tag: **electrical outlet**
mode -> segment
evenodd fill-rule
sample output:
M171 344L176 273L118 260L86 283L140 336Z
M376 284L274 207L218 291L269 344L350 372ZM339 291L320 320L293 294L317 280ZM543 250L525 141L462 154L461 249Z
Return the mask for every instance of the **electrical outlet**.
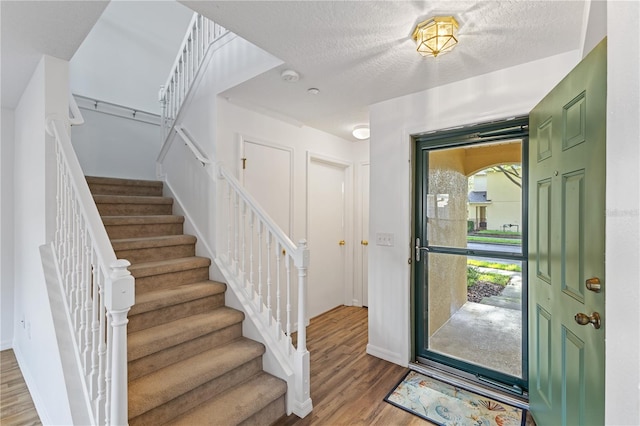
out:
M376 233L376 245L383 246L393 246L394 244L394 234L390 233Z

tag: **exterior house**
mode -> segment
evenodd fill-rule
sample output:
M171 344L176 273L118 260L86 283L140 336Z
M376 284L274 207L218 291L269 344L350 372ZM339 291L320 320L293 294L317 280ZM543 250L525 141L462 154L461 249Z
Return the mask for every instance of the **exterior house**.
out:
M411 270L407 265L413 250L411 238L412 219L411 168L406 165L412 154L412 135L467 124L525 115L604 36L608 36L606 199L606 320L606 377L605 414L606 424L640 424L640 286L638 282L640 259L640 62L640 4L629 1L592 1L591 13L584 16L580 51L556 55L369 105L371 137L368 147L342 147L339 139L314 129L293 129L290 123L229 103L204 102L193 107L202 114L191 120L206 122L212 112L232 123L215 134L218 140L234 138L237 133L266 135L264 139L329 143L333 155L347 156L356 164L370 164L369 240L379 232L393 235L394 245L370 245L368 262L369 354L405 366L412 360ZM55 314L49 307L38 248L52 239L53 219L46 206L55 192L47 165L51 162L50 140L45 131L45 117L65 112L69 73L68 61L80 44L71 42L66 46L44 46L24 89L6 106L4 97L11 82L3 83L0 201L2 205L0 216L1 339L2 349L14 347L43 416L54 424L70 417L60 369L61 360L52 349L59 347L50 320ZM32 24L46 27L53 36L72 33L81 41L95 23L105 5L81 5L66 1L59 16L52 16L50 6L33 11ZM73 28L51 25L52 18L73 14L73 7L92 8L93 19L76 23ZM204 148L222 159L234 159L236 145L212 146ZM292 224L292 235L299 237L306 233L298 219ZM292 155L299 155L297 164L307 164L304 153L315 145L309 145ZM204 128L196 128L194 136L201 140L209 137ZM19 30L3 20L3 32ZM304 196L299 187L291 187L298 200ZM268 52L257 63L275 61ZM196 190L185 181L182 193ZM258 64L252 72L261 73Z
M473 186L468 196L469 210L468 220L473 221L476 230L490 230L519 232L521 228L521 189L507 178L502 172L491 169L473 176Z

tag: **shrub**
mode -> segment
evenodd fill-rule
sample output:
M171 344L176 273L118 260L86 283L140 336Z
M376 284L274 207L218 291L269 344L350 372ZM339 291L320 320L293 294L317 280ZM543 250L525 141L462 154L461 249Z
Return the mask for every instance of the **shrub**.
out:
M468 266L467 269L467 286L470 287L476 283L479 279L481 275L477 268L472 266Z

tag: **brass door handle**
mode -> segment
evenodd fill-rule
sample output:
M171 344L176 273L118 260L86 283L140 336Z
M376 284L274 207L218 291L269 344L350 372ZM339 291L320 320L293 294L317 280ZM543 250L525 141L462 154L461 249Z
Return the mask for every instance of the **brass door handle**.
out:
M592 277L592 278L587 279L585 283L588 290L598 293L601 291L601 284L600 279L596 277Z
M599 312L593 312L590 316L583 313L577 313L574 318L577 324L583 325L592 324L595 329L599 329L601 326L601 320Z
M361 245L367 246L369 244L367 240L362 240L361 243Z
M345 240L340 240L339 243L340 246L344 246L346 244Z

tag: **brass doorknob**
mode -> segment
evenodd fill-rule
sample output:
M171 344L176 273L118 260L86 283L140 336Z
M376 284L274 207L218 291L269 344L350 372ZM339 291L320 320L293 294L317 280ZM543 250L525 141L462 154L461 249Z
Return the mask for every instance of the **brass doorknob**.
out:
M593 312L590 316L583 313L577 313L574 318L577 324L583 325L592 324L595 329L599 329L601 325L601 320L599 312Z
M362 245L367 246L369 244L367 240L362 240L361 243Z
M601 284L600 279L596 277L592 277L592 278L587 279L585 283L588 290L598 293L601 291Z
M342 246L344 246L346 244L345 241L346 240L341 240L340 242L339 240L339 245Z

